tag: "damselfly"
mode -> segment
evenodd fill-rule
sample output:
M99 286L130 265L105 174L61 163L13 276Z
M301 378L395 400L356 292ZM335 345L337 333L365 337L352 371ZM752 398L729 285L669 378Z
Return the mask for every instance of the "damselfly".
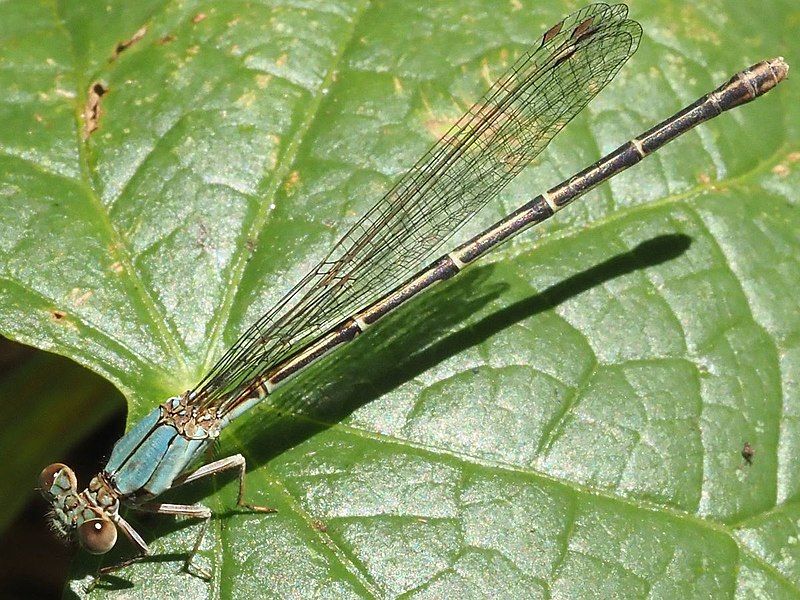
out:
M80 492L72 469L62 464L49 465L41 474L40 489L52 505L53 528L65 537L76 538L87 551L98 554L110 551L120 531L138 549L138 556L100 572L108 572L148 554L148 545L120 513L120 508L200 518L204 524L186 564L188 569L212 514L205 506L161 503L153 500L167 490L230 469L238 471L238 504L260 512L270 510L244 504L245 459L240 453L190 470L228 423L265 398L290 377L328 353L362 334L373 324L433 284L452 277L493 248L535 223L541 222L595 186L627 168L696 125L766 93L787 76L788 67L782 58L759 62L658 125L626 143L587 168L530 201L473 238L425 265L434 251L504 188L616 74L640 43L641 27L628 17L625 5L592 4L551 27L535 46L526 51L474 106L347 232L326 257L279 302L242 335L194 389L164 401L117 442L105 467Z

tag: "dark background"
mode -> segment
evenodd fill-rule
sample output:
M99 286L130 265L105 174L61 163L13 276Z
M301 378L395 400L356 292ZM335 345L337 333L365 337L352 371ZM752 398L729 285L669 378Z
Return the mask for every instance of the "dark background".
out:
M0 338L0 407L14 406L19 410L8 410L0 419L0 429L13 426L15 422L35 423L42 416L32 411L40 385L56 385L66 372L73 390L99 390L108 404L96 405L102 416L97 424L77 437L84 438L79 440L65 431L60 448L43 448L33 454L30 447L5 448L0 460L0 478L17 482L16 491L23 505L13 520L0 530L0 599L61 598L71 559L76 549L62 543L51 533L45 516L49 507L35 490L37 482L30 479L36 457L41 454L45 461L59 460L73 467L78 475L79 483L83 482L101 467L113 444L123 431L125 422L125 406L122 396L100 377L66 359ZM33 386L20 385L15 380L22 371Z

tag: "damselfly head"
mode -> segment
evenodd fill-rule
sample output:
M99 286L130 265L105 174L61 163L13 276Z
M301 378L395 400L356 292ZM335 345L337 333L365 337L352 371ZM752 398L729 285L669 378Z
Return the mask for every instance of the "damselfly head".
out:
M39 489L43 496L52 505L48 515L51 528L58 537L65 540L75 540L87 551L93 554L105 554L115 545L117 538L117 529L109 514L116 510L117 500L99 477L94 478L88 488L82 492L78 491L76 477L72 469L61 463L54 463L45 468L39 476Z

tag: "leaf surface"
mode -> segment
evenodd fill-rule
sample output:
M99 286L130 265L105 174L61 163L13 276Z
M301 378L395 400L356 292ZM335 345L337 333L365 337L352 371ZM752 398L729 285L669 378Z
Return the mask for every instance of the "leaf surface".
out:
M234 481L174 493L181 502L202 501L218 511L197 560L215 574L209 583L179 572L180 561L198 531L189 523L135 521L161 559L129 567L93 595L113 597L468 597L794 597L800 589L797 541L800 339L797 299L800 232L796 83L791 80L766 97L698 129L454 280L419 299L298 379L223 435L221 453L244 452L249 459L248 496L279 510L274 517L236 513ZM109 4L8 2L1 5L0 83L7 92L0 109L0 333L71 358L108 378L127 396L132 422L168 396L193 385L232 341L290 287L515 57L567 12L557 2L451 0L429 7L403 2L146 2ZM753 9L735 2L634 8L646 31L640 50L618 77L474 225L484 225L682 107L751 63L780 54L796 63L793 27L800 15L793 2L773 0ZM78 563L71 589L80 596L94 563ZM756 451L750 466L740 454L746 441Z

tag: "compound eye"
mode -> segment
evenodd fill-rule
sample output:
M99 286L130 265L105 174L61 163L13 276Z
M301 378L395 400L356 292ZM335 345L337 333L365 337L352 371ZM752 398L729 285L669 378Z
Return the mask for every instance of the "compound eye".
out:
M74 472L67 466L61 463L54 463L44 468L39 476L39 488L41 492L46 498L55 495L60 491L77 490L77 481ZM57 489L53 490L55 484Z
M78 540L81 546L87 551L92 554L102 554L106 553L114 546L117 539L117 532L116 527L110 520L102 518L88 520L78 528L77 533Z

